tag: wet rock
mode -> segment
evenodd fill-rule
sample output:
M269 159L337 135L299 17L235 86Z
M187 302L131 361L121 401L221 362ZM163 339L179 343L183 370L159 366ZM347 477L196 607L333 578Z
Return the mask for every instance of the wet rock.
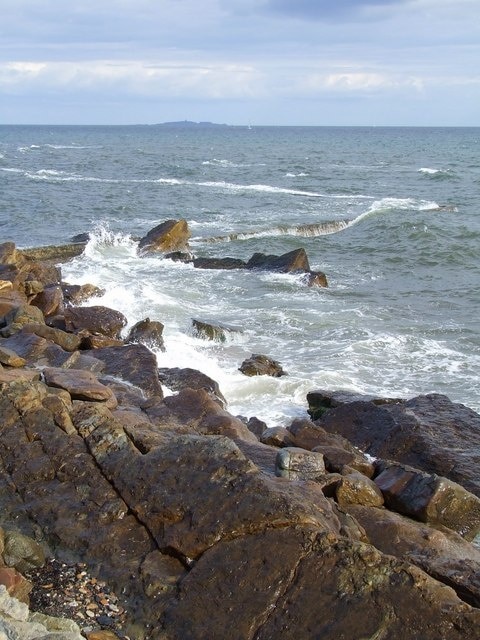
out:
M41 359L49 345L49 342L45 339L35 334L22 331L20 331L8 338L0 341L3 348L6 348L14 352L20 357L27 361L29 365L34 364Z
M285 273L298 272L310 272L310 267L307 255L305 249L301 248L289 252L279 256L260 253L255 253L249 260L246 265L246 269L256 269L274 271Z
M138 322L131 328L125 340L128 343L141 343L153 349L158 349L162 351L165 351L163 336L164 325L158 321L152 321L148 318L145 319Z
M480 462L480 415L463 405L451 402L445 395L430 394L405 401L380 404L369 401L356 401L339 405L325 412L319 423L326 431L340 434L362 450L375 457L395 460L424 471L440 475L460 484L476 495L480 497L480 477L478 473Z
M35 567L41 567L45 562L45 553L41 545L31 538L17 531L6 531L4 538L3 560L6 566L15 568L20 572L24 573Z
M220 390L218 383L205 374L197 370L189 368L158 368L159 381L173 391L177 392L186 389L204 389L218 401L222 408L226 407L227 403L223 395Z
M65 311L65 320L67 331L71 332L85 330L93 334L97 333L115 339L119 339L121 331L127 324L127 320L121 312L102 306L90 306L86 307L68 307Z
M374 465L362 452L357 449L345 438L339 435L330 433L317 424L313 424L310 420L297 419L288 427L295 446L310 450L318 451L324 455L325 463L328 470L332 472L341 472L344 466L348 466L371 478L374 473Z
M104 296L105 290L95 285L91 284L75 285L66 283L62 283L61 286L65 301L72 305L78 305L93 297L99 297Z
M247 376L268 375L274 377L280 377L287 374L283 369L280 363L265 355L259 354L252 354L251 357L243 361L239 369L243 374Z
M174 251L182 251L188 248L188 241L191 235L186 221L182 219L180 220L167 220L149 231L145 236L140 239L138 247L142 252L151 252L153 251L166 253Z
M109 408L115 408L117 405L117 401L111 389L100 383L97 378L93 373L88 371L52 368L47 368L43 372L47 386L57 387L68 391L72 398L81 400L105 402Z
M328 282L325 273L318 271L308 271L307 282L308 286L312 287L316 286L321 287L328 287Z
M193 331L193 335L202 339L210 340L222 343L226 342L228 334L239 333L240 329L230 326L224 325L220 323L211 323L196 319L192 319Z
M193 261L194 255L189 252L177 251L166 253L165 258L171 259L172 261L177 262L189 263Z
M443 525L459 533L470 541L480 530L480 499L466 490L460 485L440 476L428 474L419 470L397 463L378 461L375 466L378 474L375 478L375 482L383 493L387 507L391 509L412 517L423 522Z
M293 438L292 440L291 434L286 428L282 427L271 427L263 430L260 437L260 441L264 444L277 447L290 447L294 445Z
M250 638L265 640L281 637L287 640L321 638L327 640L362 638L403 638L407 640L457 640L477 636L480 613L461 602L452 590L440 584L418 569L391 557L386 557L369 545L316 533L304 528L272 529L220 542L205 552L181 583L179 597L167 610L164 617L164 626L168 637L177 640L193 640L200 637L222 640L228 627L231 640ZM214 616L206 616L212 601L221 603Z
M446 528L433 528L426 524L417 522L399 514L385 509L377 509L356 505L348 505L349 512L362 526L366 532L369 542L384 553L407 561L419 567L436 579L453 588L461 599L473 606L480 607L480 549L465 540L458 534Z
M228 257L221 258L201 257L193 258L193 267L201 269L221 269L225 270L238 269L242 269L246 267L247 263L240 259Z
M147 398L156 397L160 399L164 396L162 390L158 377L157 361L154 353L143 344L127 344L129 345L115 346L95 349L90 354L105 364L104 374L116 377L135 386L141 390Z
M374 481L357 472L342 476L337 485L336 490L336 501L342 506L346 507L347 505L356 504L375 507L381 507L384 503L384 498L382 493Z
M325 474L325 469L323 457L320 453L311 452L306 450L295 447L286 447L279 451L276 458L275 474L280 477L286 478L290 480L315 480L316 478Z

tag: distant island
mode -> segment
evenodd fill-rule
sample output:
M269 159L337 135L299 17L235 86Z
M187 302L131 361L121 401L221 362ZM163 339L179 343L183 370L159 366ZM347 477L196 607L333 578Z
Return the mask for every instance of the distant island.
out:
M182 120L180 121L176 121L159 123L154 126L173 127L179 127L177 126L193 128L196 127L228 127L231 125L225 124L220 124L207 121L202 121L198 122L186 120Z

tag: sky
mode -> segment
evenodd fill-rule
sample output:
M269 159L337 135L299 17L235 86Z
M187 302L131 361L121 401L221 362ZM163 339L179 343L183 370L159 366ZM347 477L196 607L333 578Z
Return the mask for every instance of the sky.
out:
M208 121L237 125L379 126L480 126L480 0L0 0L0 124L149 124L179 120Z

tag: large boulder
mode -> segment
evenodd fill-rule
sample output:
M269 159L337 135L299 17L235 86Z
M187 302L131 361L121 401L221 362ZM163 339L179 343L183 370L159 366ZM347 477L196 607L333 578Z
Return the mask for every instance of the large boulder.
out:
M220 390L218 383L205 374L195 369L189 368L158 368L159 381L173 391L177 392L186 389L204 389L216 399L222 407L226 407L227 402Z
M140 343L152 348L165 351L163 336L164 325L158 321L152 321L148 317L136 323L130 330L124 341L128 343Z
M115 339L120 338L121 330L127 325L127 318L120 312L100 305L98 306L74 307L68 307L65 311L65 323L67 331L76 332L85 331L93 334L97 333L104 336Z
M331 407L323 407L320 418L318 401L311 408L319 419L317 423L328 432L340 434L362 450L375 457L395 460L424 471L440 475L460 484L476 495L480 496L480 415L463 405L450 401L445 395L429 394L403 401L383 399L355 399L350 402L346 401Z
M183 251L188 249L188 241L191 235L186 221L182 219L180 220L167 220L149 231L145 236L140 239L138 246L139 250L143 252L159 252L166 253L176 251Z
M89 371L58 368L47 368L43 372L47 386L55 387L66 390L70 395L74 399L105 402L108 407L113 408L117 407L117 400L112 391L107 387L99 382L95 374Z

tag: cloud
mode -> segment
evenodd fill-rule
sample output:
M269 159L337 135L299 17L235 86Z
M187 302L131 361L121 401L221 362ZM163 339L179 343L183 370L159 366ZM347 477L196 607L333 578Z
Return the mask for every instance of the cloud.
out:
M366 13L371 17L370 9L384 9L386 5L393 5L404 4L406 0L267 0L265 4L265 8L273 12L298 17L305 19L342 21L352 19L359 19Z

